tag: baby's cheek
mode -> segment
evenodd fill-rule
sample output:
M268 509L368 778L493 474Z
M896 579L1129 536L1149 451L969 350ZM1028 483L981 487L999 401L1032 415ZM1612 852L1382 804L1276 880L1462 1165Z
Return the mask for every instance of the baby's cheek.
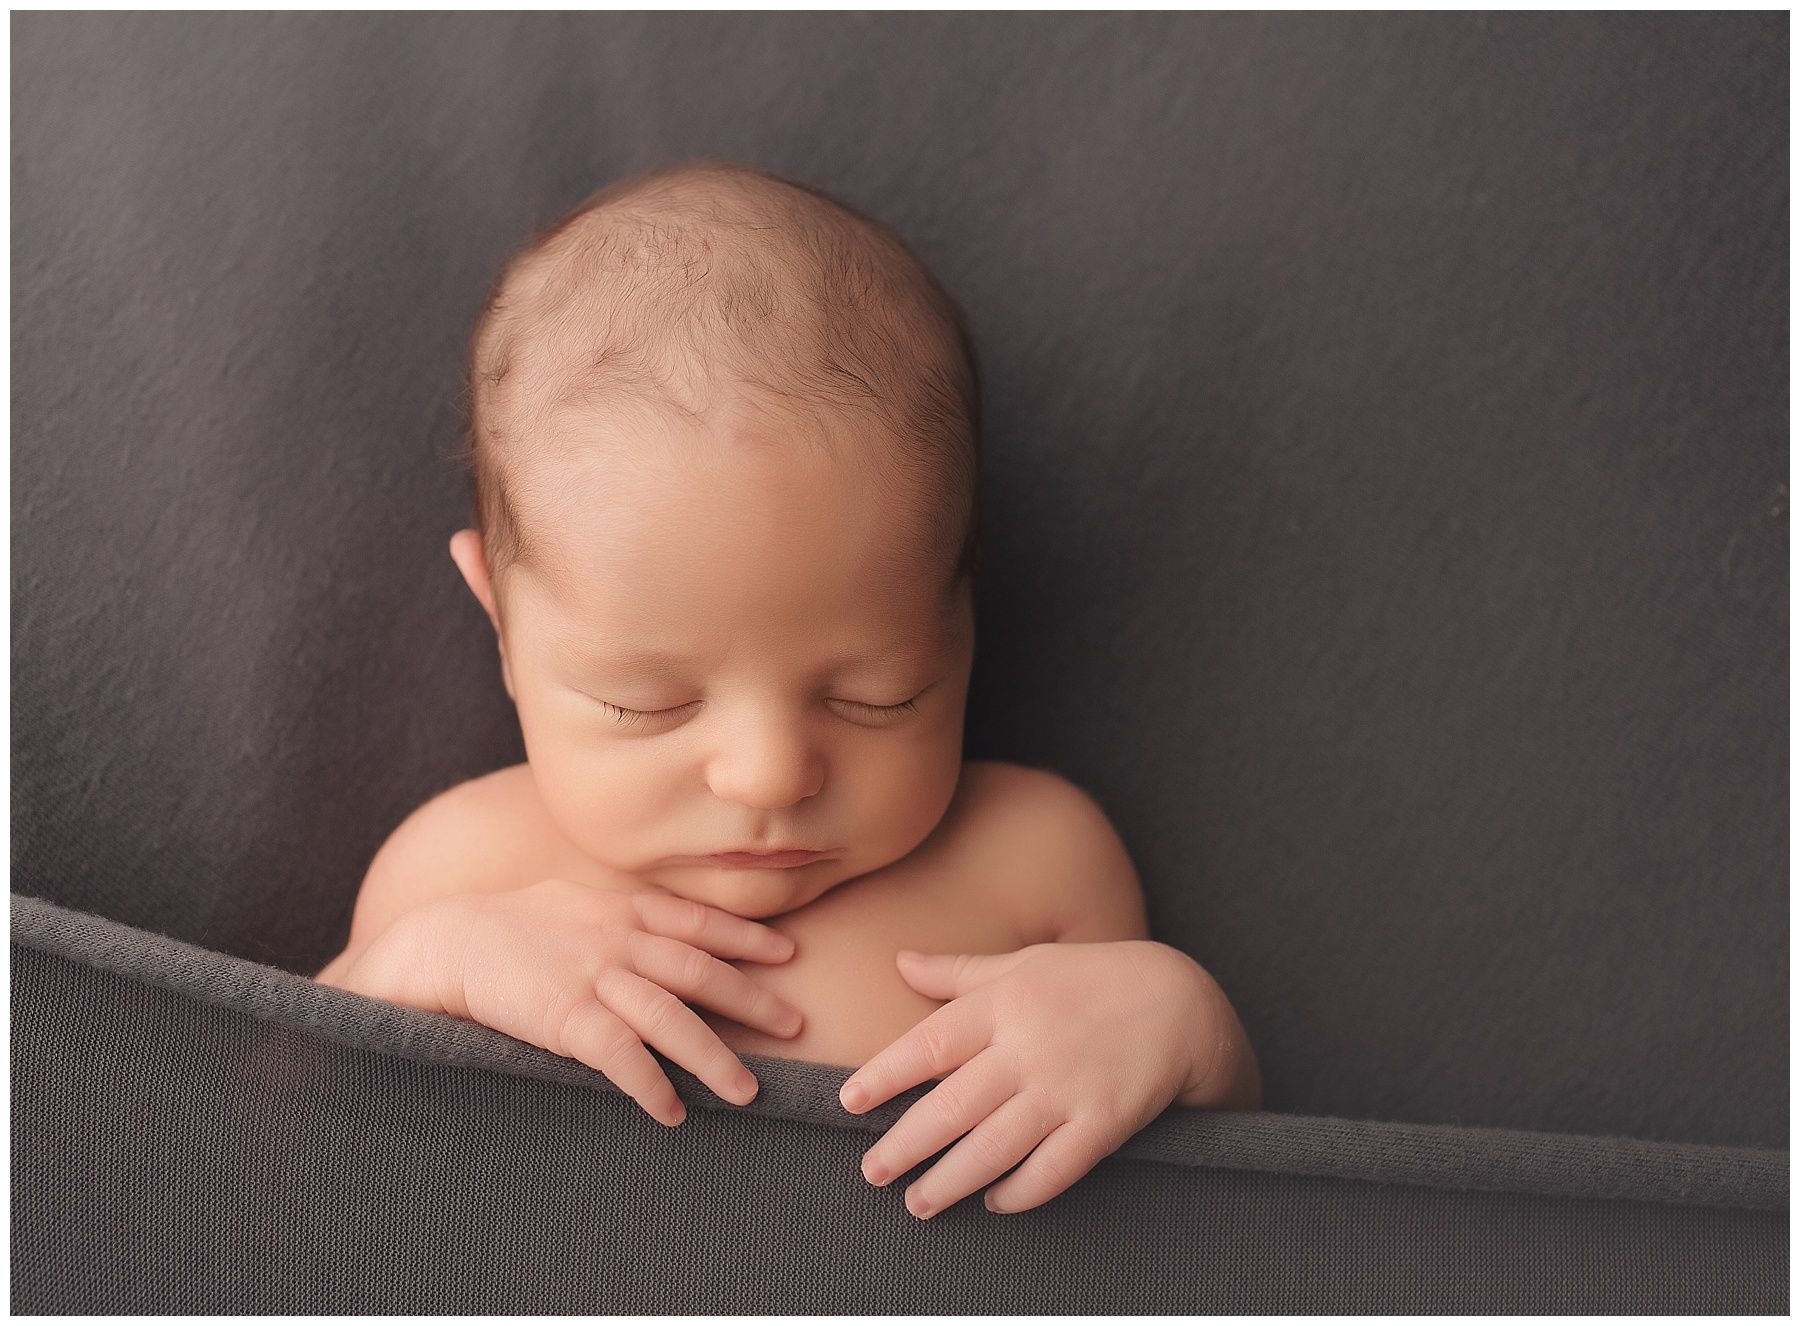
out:
M631 782L612 776L607 768L598 766L591 754L556 744L528 753L541 801L556 826L570 843L597 861L608 865L629 843L629 827L632 823Z
M910 768L889 770L882 780L884 811L878 820L896 840L892 845L903 856L930 836L942 821L955 797L961 772L960 751L951 751L941 758L925 758L909 762Z

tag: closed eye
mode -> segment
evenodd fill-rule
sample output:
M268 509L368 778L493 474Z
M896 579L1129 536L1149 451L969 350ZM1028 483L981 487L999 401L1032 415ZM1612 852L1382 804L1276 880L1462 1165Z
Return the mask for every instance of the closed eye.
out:
M894 715L916 711L916 697L895 705L887 706L878 706L852 701L837 701L861 712L879 715Z
M663 710L643 711L629 709L601 700L596 701L614 716L619 725L629 727L638 726L650 719L679 713L702 702L697 701ZM839 700L834 703L847 706L860 713L878 717L887 717L916 712L919 695L898 704L889 706L871 705L855 701Z
M652 711L640 711L628 709L600 700L598 703L606 710L614 715L617 721L626 726L634 726L643 723L646 719L679 712L688 706L679 706L671 709Z

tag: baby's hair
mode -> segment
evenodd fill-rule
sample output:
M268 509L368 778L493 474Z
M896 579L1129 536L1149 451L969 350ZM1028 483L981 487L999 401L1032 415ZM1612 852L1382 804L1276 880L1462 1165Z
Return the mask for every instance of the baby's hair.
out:
M532 485L527 460L568 442L556 426L567 411L705 417L707 391L719 384L797 414L817 410L863 412L891 443L866 459L896 501L921 510L933 549L950 551L946 598L979 572L980 373L965 316L895 231L814 187L729 161L702 157L613 182L531 238L494 279L470 340L463 395L467 426L459 461L471 475L473 524L481 531L495 593L507 568L534 559L538 550L520 518L519 493L551 495L549 480Z

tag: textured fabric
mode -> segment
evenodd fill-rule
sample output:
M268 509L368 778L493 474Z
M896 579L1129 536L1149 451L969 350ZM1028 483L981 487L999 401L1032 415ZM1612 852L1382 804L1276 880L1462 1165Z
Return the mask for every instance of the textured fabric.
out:
M1436 1186L1786 1210L1788 1152L1494 1130L1293 1116L1269 1111L1214 1113L1174 1108L1115 1153L1180 1166L1219 1166ZM621 1094L605 1075L476 1023L358 996L296 975L59 907L45 900L13 895L13 942L304 1032L423 1062L491 1068ZM843 1112L835 1093L849 1075L843 1068L747 1054L762 1085L751 1112L857 1130L887 1127L930 1088L922 1085L860 1118ZM740 1108L715 1099L699 1079L657 1055L685 1099L705 1098L721 1108Z
M332 991L283 973L14 898L12 1307L15 1312L1167 1313L1172 1312L1785 1312L1787 1304L1786 1156L1677 1147L1608 1148L1606 1139L1541 1138L1252 1115L1164 1117L1049 1205L996 1217L971 1198L923 1223L904 1212L897 1184L873 1190L856 1170L860 1153L918 1091L860 1120L823 1105L845 1074L829 1067L754 1058L764 1090L748 1108L723 1104L665 1060L692 1111L681 1127L665 1130L596 1072L549 1055L499 1050L497 1032ZM1657 1195L1649 1201L1502 1191L1511 1175L1543 1188L1552 1160L1598 1183ZM1680 1174L1713 1176L1711 1193L1681 1195L1669 1182Z
M12 1006L12 1305L15 1311L1777 1312L1787 1310L1786 520L1787 26L1781 14L92 13L13 15L13 859L15 896ZM918 1091L860 1121L834 1110L841 1069L759 1058L760 1100L730 1108L670 1064L690 1120L666 1131L592 1071L480 1028L322 989L300 978L342 946L359 877L383 836L430 793L523 756L484 619L444 552L465 512L457 380L469 325L503 257L603 181L697 153L733 157L815 182L898 227L968 309L986 375L985 540L967 754L1057 768L1102 800L1140 865L1156 934L1201 958L1234 999L1265 1066L1266 1115L1166 1115L1047 1208L995 1218L972 1199L922 1224L857 1174L857 1155Z
M986 375L985 542L966 753L1057 769L1101 800L1140 868L1155 936L1195 955L1233 998L1262 1060L1268 1104L1297 1113L1781 1148L1787 1144L1786 781L1787 24L1782 14L35 13L13 14L13 755L16 888L291 971L316 971L343 943L359 878L385 835L433 792L523 756L486 621L445 552L467 509L458 446L461 353L486 286L512 248L606 180L682 156L714 153L793 173L896 225L968 309Z

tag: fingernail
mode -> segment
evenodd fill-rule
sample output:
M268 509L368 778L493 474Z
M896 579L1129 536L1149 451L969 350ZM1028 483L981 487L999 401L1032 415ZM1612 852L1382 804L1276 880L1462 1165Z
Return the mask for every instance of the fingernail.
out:
M887 1167L878 1161L873 1161L865 1158L861 1167L866 1179L873 1185L880 1186L888 1181L891 1175Z
M686 1120L686 1111L684 1106L678 1103L668 1117L668 1122L669 1126L677 1126Z
M858 1083L851 1082L846 1084L840 1091L840 1099L845 1108L853 1112L863 1108L867 1100L867 1093L864 1087Z
M791 1010L782 1021L783 1034L789 1036L798 1034L803 1023L803 1016L797 1011Z
M732 1078L732 1086L736 1095L742 1098L738 1103L746 1103L753 1098L757 1088L757 1082L753 1075L746 1070L741 1070Z
M914 1190L907 1193L905 1201L908 1210L917 1217L922 1219L927 1217L934 1211L929 1202Z
M999 1214L1010 1213L1010 1208L999 1204L995 1198L990 1194L984 1198L984 1203L987 1209L991 1212Z

